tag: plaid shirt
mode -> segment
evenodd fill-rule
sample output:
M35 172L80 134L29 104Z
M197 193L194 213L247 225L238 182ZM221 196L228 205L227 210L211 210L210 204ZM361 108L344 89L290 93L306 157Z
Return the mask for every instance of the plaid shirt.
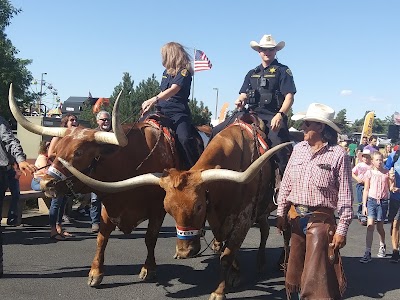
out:
M336 233L343 236L346 236L348 228L351 222L353 215L352 205L353 199L351 176L351 166L349 158L344 149L338 145L330 146L326 143L320 150L313 154L310 146L307 141L303 141L295 146L292 154L287 165L279 191L277 216L282 216L286 215L291 204L301 204L313 207L319 206L337 209L340 218Z

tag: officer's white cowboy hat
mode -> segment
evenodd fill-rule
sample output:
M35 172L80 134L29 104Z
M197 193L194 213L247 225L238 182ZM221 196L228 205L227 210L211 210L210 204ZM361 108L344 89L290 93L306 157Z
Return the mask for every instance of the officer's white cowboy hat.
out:
M252 41L250 43L251 48L255 50L255 51L259 51L260 48L275 48L277 52L285 47L285 42L283 41L276 43L276 42L272 36L273 35L264 35L261 39L259 43Z
M326 105L319 103L311 103L308 108L306 112L302 112L295 114L291 117L292 120L297 121L297 120L312 121L323 123L329 126L337 132L340 133L341 131L340 129L333 121L335 115L335 111L330 107Z

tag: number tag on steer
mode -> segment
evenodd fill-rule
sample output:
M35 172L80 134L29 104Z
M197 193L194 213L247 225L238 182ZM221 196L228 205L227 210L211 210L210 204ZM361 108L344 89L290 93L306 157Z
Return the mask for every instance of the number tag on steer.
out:
M192 239L197 236L200 235L200 230L192 228L176 226L177 236L177 238L185 240Z

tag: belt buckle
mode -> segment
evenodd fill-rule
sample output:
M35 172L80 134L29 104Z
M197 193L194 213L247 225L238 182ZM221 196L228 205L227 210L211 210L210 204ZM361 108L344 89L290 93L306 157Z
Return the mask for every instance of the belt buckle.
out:
M311 214L309 210L309 207L305 205L297 205L295 208L297 213L298 213L301 218L303 218L310 214Z

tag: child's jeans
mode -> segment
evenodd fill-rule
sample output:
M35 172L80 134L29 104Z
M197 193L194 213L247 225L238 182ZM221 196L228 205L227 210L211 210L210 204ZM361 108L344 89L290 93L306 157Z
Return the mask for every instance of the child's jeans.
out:
M388 199L381 199L379 204L377 200L371 197L368 197L367 203L368 215L368 219L373 219L377 221L377 222L384 221L387 215L388 207L389 203Z

